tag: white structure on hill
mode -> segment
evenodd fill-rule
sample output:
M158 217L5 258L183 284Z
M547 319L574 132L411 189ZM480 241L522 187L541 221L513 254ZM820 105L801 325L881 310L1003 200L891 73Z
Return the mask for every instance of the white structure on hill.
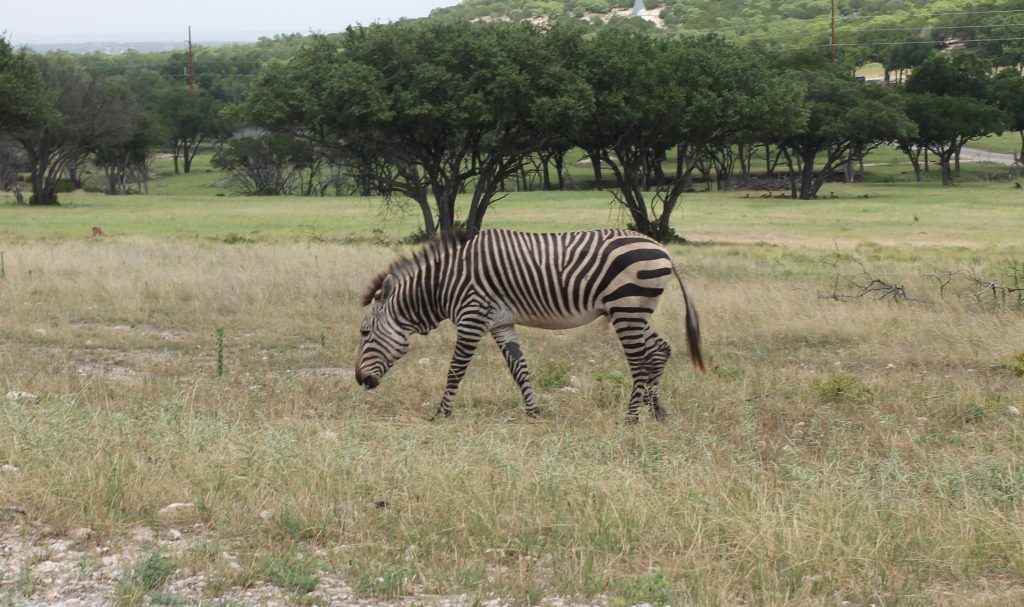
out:
M632 11L632 16L645 16L647 11L645 6L643 0L635 0L635 2Z

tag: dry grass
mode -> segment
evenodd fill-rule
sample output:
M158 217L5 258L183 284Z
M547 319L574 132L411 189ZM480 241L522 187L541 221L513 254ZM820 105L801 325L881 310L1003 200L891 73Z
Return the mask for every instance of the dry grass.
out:
M220 578L214 589L281 577L300 594L315 569L342 571L357 591L372 596L494 594L527 604L555 595L607 598L612 603L800 605L840 603L1019 605L1024 596L1024 425L1009 407L1024 409L1024 379L1013 372L1012 361L1024 348L1024 316L1019 308L940 299L922 271L999 265L1006 249L864 244L850 251L927 302L834 301L818 297L831 288L834 268L818 262L834 247L811 232L796 245L733 244L676 249L698 299L711 372L700 377L685 360L681 298L670 290L655 323L677 350L663 384L670 421L622 425L629 386L625 363L611 332L600 324L569 332L521 331L546 412L530 421L493 343L484 346L474 361L450 422L424 422L442 389L452 335L450 326L414 342L412 351L373 393L356 388L350 374L362 286L396 251L378 246L284 241L233 246L209 241L138 238L22 242L4 247L7 278L0 282L0 390L24 390L40 396L32 403L0 402L0 459L21 471L0 476L0 499L57 528L88 526L113 539L140 523L156 525L156 512L170 502L198 503L205 541L173 562ZM221 564L218 544L229 542L243 554L241 571ZM216 328L224 328L226 376L216 377ZM575 375L578 391L562 391Z

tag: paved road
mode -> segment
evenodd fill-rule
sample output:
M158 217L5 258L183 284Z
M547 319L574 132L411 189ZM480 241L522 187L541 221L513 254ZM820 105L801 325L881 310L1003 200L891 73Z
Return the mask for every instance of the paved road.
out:
M960 157L961 161L980 162L990 162L1008 165L1014 164L1014 156L1011 154L998 153L964 147L961 151Z

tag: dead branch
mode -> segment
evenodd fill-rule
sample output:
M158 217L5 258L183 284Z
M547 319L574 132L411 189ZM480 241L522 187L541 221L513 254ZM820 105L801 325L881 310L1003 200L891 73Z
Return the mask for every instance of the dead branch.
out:
M820 294L819 297L839 301L857 299L871 296L881 300L889 300L898 302L910 299L904 285L874 276L860 260L836 252L827 257L820 259L819 262L834 268L832 291L828 294ZM842 272L849 263L858 267L860 271L851 274Z

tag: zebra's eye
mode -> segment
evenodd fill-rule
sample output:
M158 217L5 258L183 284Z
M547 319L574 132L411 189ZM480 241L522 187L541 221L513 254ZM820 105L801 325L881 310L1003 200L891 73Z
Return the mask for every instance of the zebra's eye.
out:
M365 338L369 336L370 332L369 330L365 328L360 328L360 333L363 338Z

